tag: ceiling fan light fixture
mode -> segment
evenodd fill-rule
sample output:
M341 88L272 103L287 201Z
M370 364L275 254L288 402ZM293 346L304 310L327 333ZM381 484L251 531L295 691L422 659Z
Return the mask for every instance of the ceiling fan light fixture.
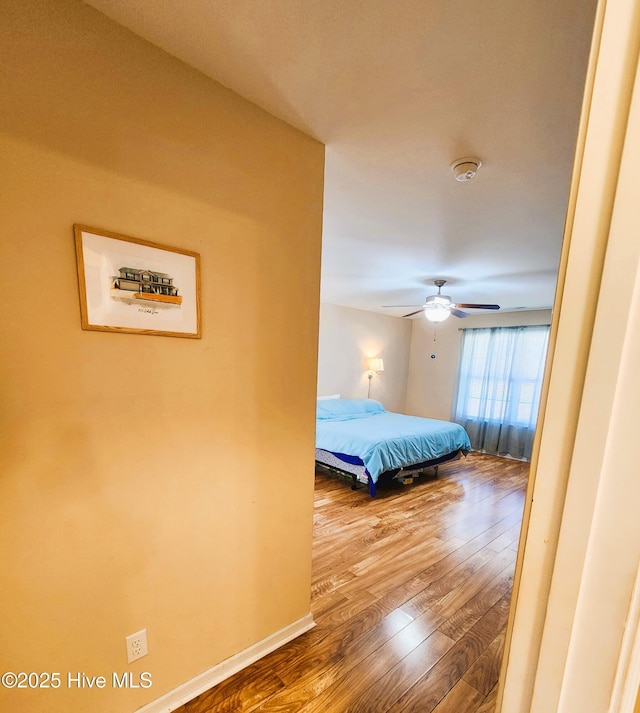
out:
M451 305L451 298L445 295L438 294L426 297L426 304L431 305L447 307Z
M440 304L435 304L433 307L425 309L424 313L426 317L430 322L437 323L443 322L445 320L450 316L450 311L444 306Z
M451 167L455 180L461 182L466 182L472 180L476 175L482 164L481 159L474 157L465 157L455 160L451 165Z
M452 314L458 318L465 318L470 316L460 308L491 310L499 310L500 306L496 304L479 304L453 303L448 295L441 295L441 289L448 282L444 279L434 279L434 284L438 289L437 294L427 296L424 304L420 309L401 316L404 317L412 317L420 313L424 313L426 318L432 323L436 323L444 321ZM395 305L395 307L414 307L419 305Z

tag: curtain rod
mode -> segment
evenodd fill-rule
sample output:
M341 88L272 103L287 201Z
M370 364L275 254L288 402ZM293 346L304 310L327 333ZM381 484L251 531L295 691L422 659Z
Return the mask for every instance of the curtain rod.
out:
M540 323L542 324L520 325L503 326L473 327L462 327L458 328L458 331L464 331L480 329L522 329L527 327L531 327L544 326L551 327L550 323Z

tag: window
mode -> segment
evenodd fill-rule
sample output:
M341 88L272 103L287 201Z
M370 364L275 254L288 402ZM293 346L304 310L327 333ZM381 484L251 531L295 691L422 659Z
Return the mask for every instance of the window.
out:
M454 419L466 428L475 450L526 459L530 457L540 396L540 390L548 342L549 326L544 325L527 327L468 329L463 332L458 378L458 390Z

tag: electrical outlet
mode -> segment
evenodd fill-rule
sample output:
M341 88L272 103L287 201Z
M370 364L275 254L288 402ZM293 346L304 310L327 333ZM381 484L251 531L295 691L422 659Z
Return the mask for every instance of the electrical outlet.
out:
M148 654L147 635L146 629L142 630L130 635L125 638L126 644L128 664Z

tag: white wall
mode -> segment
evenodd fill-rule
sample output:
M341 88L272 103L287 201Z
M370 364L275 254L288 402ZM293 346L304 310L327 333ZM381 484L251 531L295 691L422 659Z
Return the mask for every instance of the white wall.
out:
M384 372L379 376L373 378L371 385L371 397L382 402L386 408L392 411L404 412L408 372L408 365L411 337L411 322L403 319L326 303L321 303L318 367L318 396L340 393L343 398L366 398L368 385L366 359L372 357L381 357L384 361Z
M449 420L452 414L461 337L461 328L472 328L502 326L514 326L550 323L551 310L538 310L485 314L469 317L463 320L452 318L436 326L422 318L413 318L406 406L406 412L413 415Z

